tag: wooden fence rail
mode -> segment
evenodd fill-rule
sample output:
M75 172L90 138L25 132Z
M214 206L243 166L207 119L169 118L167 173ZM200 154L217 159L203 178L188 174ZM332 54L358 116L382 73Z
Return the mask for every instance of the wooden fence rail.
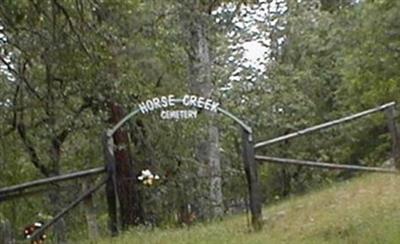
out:
M332 163L318 162L303 160L291 159L285 158L271 157L267 156L255 155L255 159L259 161L265 161L273 163L284 164L299 165L313 167L324 168L338 170L346 170L363 171L374 172L385 173L398 174L400 171L393 169L387 168L373 167L354 165L336 164Z
M318 125L314 126L295 132L282 136L268 140L256 143L254 146L255 149L269 145L275 144L286 140L305 135L314 132L329 128L335 126L339 124L345 123L374 113L382 111L395 106L395 102L392 102L385 104L375 108L371 109L345 117Z
M45 192L49 191L49 187L45 186L43 187L39 187L32 189L28 190L20 191L9 193L3 194L5 195L0 195L0 203L7 201L14 200L12 199L24 197L25 198L30 197L41 194L44 192ZM57 185L56 188L57 186L56 190L60 192L67 191L71 190L71 187L74 187L69 185L62 186L64 185Z
M27 182L17 185L6 187L0 189L0 202L5 200L9 197L14 197L19 194L25 194L24 190L34 187L36 187L53 183L85 177L101 174L106 172L105 166L96 168L67 174L51 177L46 178L33 181Z
M60 219L76 206L86 198L92 194L96 191L107 182L108 178L108 176L106 176L99 182L94 186L85 192L75 200L71 203L53 218L53 219L46 223L39 229L34 232L30 238L31 240L35 240L36 237L41 234L48 228Z

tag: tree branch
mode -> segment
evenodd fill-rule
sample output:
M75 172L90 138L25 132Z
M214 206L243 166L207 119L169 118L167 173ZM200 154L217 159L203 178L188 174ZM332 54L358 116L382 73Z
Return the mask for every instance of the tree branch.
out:
M34 7L35 11L36 10L39 15L42 14L48 19L49 19L49 17L45 11L42 11L42 10L39 5L38 3L33 0L30 0L30 1Z
M82 40L82 39L79 33L75 28L70 16L68 12L63 5L60 4L57 0L53 0L53 2L61 11L65 17L70 28L73 33L76 37L79 44L88 57L92 59L94 58L90 53Z
M31 93L37 98L41 101L43 101L43 99L40 95L29 83L25 77L21 75L11 66L10 62L7 62L1 55L0 57L0 61L7 67L7 71L11 73L16 78L22 81L26 86Z
M40 160L38 155L31 141L27 138L25 124L24 126L23 122L19 122L17 126L17 130L20 137L24 145L26 150L29 155L31 161L36 168L39 169L42 174L48 177L50 176L50 172L49 171L44 165L40 163Z
M76 124L77 118L87 109L91 107L92 103L89 101L85 102L87 103L82 104L79 108L75 113L73 117L72 124L71 126L68 126L64 129L58 134L53 138L52 143L55 148L60 148L61 146L67 138L70 133L76 129L77 129Z

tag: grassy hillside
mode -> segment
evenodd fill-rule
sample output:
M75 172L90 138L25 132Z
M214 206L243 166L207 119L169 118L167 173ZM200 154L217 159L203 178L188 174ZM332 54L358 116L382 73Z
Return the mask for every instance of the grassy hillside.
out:
M290 199L264 209L264 213L266 222L263 231L256 233L249 233L246 223L246 215L228 217L224 221L201 225L197 225L187 229L152 230L134 230L117 238L103 240L97 243L183 243L239 243L336 243L400 243L400 177L389 175L366 175L359 178L346 182L341 183L327 189Z

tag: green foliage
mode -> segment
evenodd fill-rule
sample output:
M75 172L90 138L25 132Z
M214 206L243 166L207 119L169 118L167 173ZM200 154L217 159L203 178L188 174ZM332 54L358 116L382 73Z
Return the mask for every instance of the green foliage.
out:
M399 5L391 1L369 2L349 4L345 1L341 2L334 8L324 1L321 7L317 1L285 1L286 12L263 24L259 24L260 31L265 35L269 43L278 43L277 50L266 55L271 61L267 63L265 74L257 76L250 82L250 90L246 82L248 73L257 73L254 69L243 75L239 89L233 90L241 100L245 100L250 110L258 113L239 112L246 115L256 127L256 136L261 139L270 138L285 134L382 104L389 101L398 101L398 67L396 47L398 41L396 29ZM379 165L390 153L390 140L388 136L384 116L376 115L335 129L276 145L262 150L264 154L293 158L309 159L340 163ZM282 168L282 166L264 168L263 174L269 186L267 199L293 192L301 192L314 187L322 182L349 176L348 174L324 173L299 167Z
M341 93L345 104L353 108L363 108L390 101L399 101L399 96L400 92L399 87L399 68L398 63L400 42L399 39L398 23L400 4L396 1L381 1L377 2L367 2L360 8L355 9L353 16L356 20L356 24L348 29L349 46L344 47L344 54L341 72L345 81Z
M109 128L109 102L116 102L123 105L127 112L135 109L138 102L159 95L171 94L182 95L188 91L190 49L188 25L198 18L205 20L212 60L213 96L222 106L242 119L253 128L256 141L281 135L390 101L400 101L399 32L400 2L387 0L373 1L279 1L278 12L271 1L160 1L119 0L89 1L53 0L49 1L7 0L0 5L0 54L3 59L0 74L0 185L5 186L39 178L47 173L55 174L103 165L103 158L100 137L105 128ZM198 121L161 122L157 115L137 117L126 126L132 141L130 147L135 163L139 169L148 168L161 175L171 175L156 188L142 188L144 206L147 216L157 216L156 222L165 226L175 225L176 210L183 204L204 197L207 188L197 176L201 165L193 158L196 153L195 145L206 135L207 118L201 113ZM375 115L370 118L311 136L290 141L261 150L256 153L286 157L344 163L379 165L390 153L390 142L383 116ZM346 173L331 173L297 167L260 166L265 201L271 203L283 196L304 192L327 182L348 177ZM222 118L218 120L220 133L224 199L228 212L231 201L245 203L247 189L243 175L240 135L230 120ZM14 230L32 221L47 202L46 197L33 197L0 206L2 214L6 218L15 220ZM269 50L264 60L265 70L247 65L244 59L242 43L256 38ZM333 226L331 230L321 230L319 237L329 239L337 233L346 233L370 228L368 224L357 225L350 223L347 227ZM105 204L103 196L96 196L100 215L99 222L106 230ZM62 193L63 203L69 202L80 190L79 186L76 190ZM84 223L84 218L78 217L67 218L67 223ZM22 210L18 208L20 201L28 201ZM259 11L269 12L266 16L259 17ZM261 20L251 20L248 16L255 16ZM43 214L52 215L50 208ZM241 240L248 237L242 233Z

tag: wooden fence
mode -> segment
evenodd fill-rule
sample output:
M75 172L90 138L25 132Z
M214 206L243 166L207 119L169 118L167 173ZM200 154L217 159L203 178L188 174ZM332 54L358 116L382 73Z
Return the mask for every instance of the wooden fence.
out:
M2 188L0 188L0 203L9 200L13 198L18 197L35 194L48 190L46 187L50 185L52 185L70 180L94 176L106 173L106 167L99 167L91 169L80 171L52 177L45 178L16 185ZM94 186L86 191L66 207L59 213L49 221L43 225L40 229L36 231L31 235L30 239L33 240L39 235L43 233L47 229L68 213L72 209L89 196L99 189L103 185L105 184L109 177L107 176ZM3 221L0 225L0 242L8 243L12 243L13 240L10 223L7 221ZM45 187L41 189L36 189L32 190L32 188L36 188L39 187Z
M242 127L243 159L248 187L253 229L261 229L262 225L262 203L260 185L258 174L258 163L262 161L287 165L290 164L339 170L351 170L397 174L400 167L400 137L399 130L396 120L397 117L395 107L395 103L391 102L378 107L335 120L314 126L272 139L254 143L251 127ZM364 117L378 112L385 112L387 119L388 126L392 140L392 155L397 169L392 169L354 165L349 165L293 159L256 155L254 150L288 140L326 129ZM65 215L72 209L85 199L105 185L106 197L108 206L109 226L112 235L117 235L118 231L117 211L118 199L116 185L117 180L115 160L113 152L113 146L112 133L109 131L103 135L103 144L105 160L105 167L101 167L33 181L13 186L5 187L0 189L0 202L16 197L29 194L35 194L44 190L43 188L37 189L39 187L44 187L50 184L55 184L69 180L105 174L103 178L93 186L89 188L60 212L55 217L45 224L30 237L32 239L39 235ZM0 236L10 232L9 223L3 222L0 226Z
M311 167L325 168L329 169L342 170L365 171L370 172L391 173L398 174L400 166L400 138L399 129L396 121L397 115L396 116L395 102L391 102L381 106L348 116L321 124L314 126L285 135L268 140L256 143L254 147L256 149L260 148L303 136L349 122L353 121L378 112L384 112L386 116L389 130L392 140L392 156L397 169L390 169L386 168L362 166L358 165L340 164L310 161L306 160L292 159L273 157L267 156L255 155L255 160L288 165L288 164L297 165L301 165Z

